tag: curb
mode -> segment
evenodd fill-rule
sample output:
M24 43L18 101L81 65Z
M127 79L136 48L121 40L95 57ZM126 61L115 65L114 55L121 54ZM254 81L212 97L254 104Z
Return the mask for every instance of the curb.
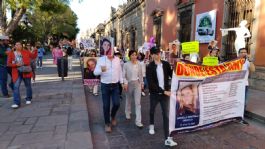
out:
M244 115L246 117L255 121L260 122L260 123L265 124L265 117L262 116L249 111L246 111Z

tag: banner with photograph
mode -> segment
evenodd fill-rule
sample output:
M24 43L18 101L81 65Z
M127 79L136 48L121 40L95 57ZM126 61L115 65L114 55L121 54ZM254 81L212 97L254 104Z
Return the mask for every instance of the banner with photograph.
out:
M94 73L93 73L96 66L97 61L97 57L84 57L84 68L83 66L84 70L84 78L83 76L84 85L91 86L98 85L100 83L99 76L95 76Z
M215 39L216 29L216 10L213 10L211 11L200 14L199 13L196 17L196 25L195 40L199 41L201 43L208 43L213 40Z
M177 63L174 68L171 87L170 107L169 120L169 131L175 133L194 131L220 125L235 118L242 118L244 113L245 85L247 80L246 75L246 71L242 71L242 67L244 63L245 59L235 59L235 60L223 63L216 66L208 66L185 62L182 61Z
M100 56L107 55L114 55L114 38L110 37L101 37L99 45L100 49Z

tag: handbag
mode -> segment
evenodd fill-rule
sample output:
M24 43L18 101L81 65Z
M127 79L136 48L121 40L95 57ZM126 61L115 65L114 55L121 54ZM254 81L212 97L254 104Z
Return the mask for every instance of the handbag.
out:
M32 67L30 66L20 66L19 68L18 66L18 71L22 73L27 73L32 72Z

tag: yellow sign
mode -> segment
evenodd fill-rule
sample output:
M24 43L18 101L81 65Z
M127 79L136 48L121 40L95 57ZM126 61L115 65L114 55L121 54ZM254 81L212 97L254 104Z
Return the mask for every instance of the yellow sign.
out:
M185 42L181 44L182 46L182 53L185 54L195 53L199 53L199 42L198 41L195 41L191 42Z
M207 56L203 58L203 65L210 66L217 66L219 62L218 59L218 57Z

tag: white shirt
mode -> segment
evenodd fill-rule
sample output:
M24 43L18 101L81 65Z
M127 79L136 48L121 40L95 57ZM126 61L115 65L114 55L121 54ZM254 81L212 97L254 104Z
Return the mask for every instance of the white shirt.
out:
M117 82L123 83L122 72L122 70L120 60L119 58L114 56L115 57L111 60L108 59L107 56L103 56L98 59L96 67L94 71L94 75L101 75L101 83L109 84L110 83L119 83ZM101 67L102 66L106 66L106 69L108 69L104 72L102 72Z
M158 82L159 83L159 87L161 87L164 91L164 77L163 66L161 62L159 65L158 64L156 70Z
M243 65L242 70L246 70L246 74L245 79L246 80L245 85L248 86L249 84L248 80L249 74L250 62L246 59L245 63Z

